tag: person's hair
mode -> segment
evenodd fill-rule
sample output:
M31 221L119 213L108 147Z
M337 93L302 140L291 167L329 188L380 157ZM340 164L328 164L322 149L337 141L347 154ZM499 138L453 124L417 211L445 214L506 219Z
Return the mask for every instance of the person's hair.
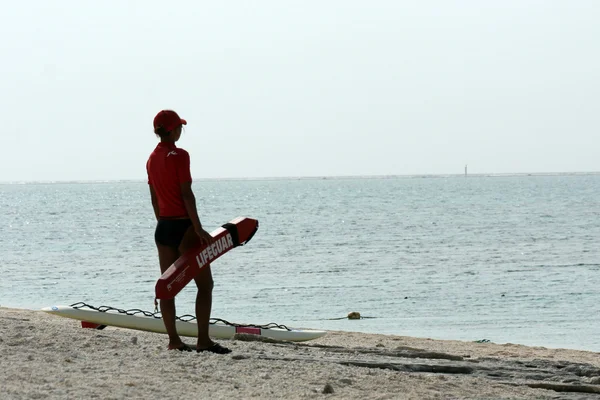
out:
M162 125L160 126L155 128L154 131L155 134L162 138L163 137L169 136L171 132L170 131L166 131L166 130Z

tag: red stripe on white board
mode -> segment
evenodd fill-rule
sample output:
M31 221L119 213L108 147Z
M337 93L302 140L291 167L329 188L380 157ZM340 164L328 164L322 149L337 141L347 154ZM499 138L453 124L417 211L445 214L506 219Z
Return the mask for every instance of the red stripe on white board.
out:
M235 330L236 333L243 333L250 334L261 335L261 330L260 328L250 327L236 327Z

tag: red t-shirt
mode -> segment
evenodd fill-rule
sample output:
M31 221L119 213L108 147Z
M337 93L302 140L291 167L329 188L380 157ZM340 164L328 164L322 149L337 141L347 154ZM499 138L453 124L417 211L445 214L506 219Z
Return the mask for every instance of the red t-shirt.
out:
M152 186L158 199L160 217L184 217L188 216L181 193L181 184L187 182L192 182L190 170L190 160L189 153L181 148L177 148L174 143L170 143L160 142L150 156L147 162L146 167L148 175L148 184Z

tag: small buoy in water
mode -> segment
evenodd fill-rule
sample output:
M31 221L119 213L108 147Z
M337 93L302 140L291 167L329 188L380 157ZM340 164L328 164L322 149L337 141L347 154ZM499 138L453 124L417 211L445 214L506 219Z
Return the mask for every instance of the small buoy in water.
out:
M350 312L347 317L349 318L347 319L361 319L361 316L359 312Z

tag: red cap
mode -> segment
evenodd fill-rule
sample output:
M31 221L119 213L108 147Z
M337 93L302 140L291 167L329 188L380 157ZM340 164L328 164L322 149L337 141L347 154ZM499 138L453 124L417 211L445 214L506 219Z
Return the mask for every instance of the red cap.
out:
M167 132L169 132L181 125L187 125L187 121L180 118L176 112L172 110L161 110L155 117L153 123L155 129L162 126Z

